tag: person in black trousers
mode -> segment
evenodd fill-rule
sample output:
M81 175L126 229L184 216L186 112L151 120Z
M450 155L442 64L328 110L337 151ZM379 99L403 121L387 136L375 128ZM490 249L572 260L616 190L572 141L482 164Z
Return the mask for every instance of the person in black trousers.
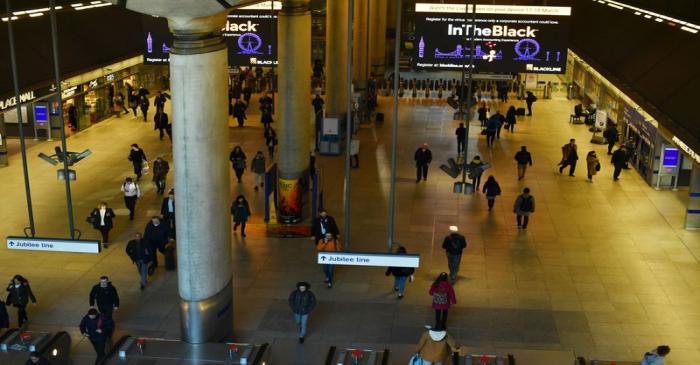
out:
M619 138L619 133L615 125L611 123L606 129L603 133L603 135L608 145L607 155L612 155L612 150L616 142L618 142Z
M168 197L164 198L161 205L161 215L163 218L164 224L169 228L171 237L176 237L175 202L175 194L173 189L171 189L168 194Z
M625 146L621 146L620 148L615 151L612 155L612 159L611 161L614 166L614 170L613 177L614 181L619 181L619 176L622 170L625 166L627 162L627 152Z
M527 106L528 112L527 116L532 116L532 105L536 100L537 102L537 98L532 92L528 91L526 93L525 101Z
M154 130L159 130L159 139L162 141L166 131L170 125L167 113L166 114L163 110L157 109L154 119L155 123L154 126ZM170 133L167 134L170 136Z
M164 252L165 245L170 237L169 227L161 221L159 216L153 216L145 228L143 238L147 243L152 255L151 264L149 268L149 274L152 274L158 265L157 251Z
M92 307L82 319L79 326L82 335L88 338L96 352L97 357L95 361L96 365L101 363L105 356L105 351L106 343L114 327L114 324L111 318L99 314L97 310Z
M20 275L15 275L9 284L6 290L8 293L7 300L7 304L17 308L18 323L18 327L23 328L28 320L28 317L26 311L26 307L30 301L36 306L37 301L32 291L29 283L27 279Z
M89 295L89 304L91 308L97 308L101 314L111 318L114 310L117 310L119 306L119 298L117 290L112 284L107 276L102 276L99 283L94 286L93 287Z
M139 106L141 111L143 115L143 121L146 122L147 120L148 108L149 110L150 102L147 96L141 96L139 102Z
M136 202L140 197L141 193L139 185L133 181L132 177L127 177L121 187L121 191L124 193L124 197L125 205L129 211L129 219L133 220L135 212Z
M574 139L570 139L569 143L562 146L562 158L559 164L560 166L559 170L560 175L566 167L570 165L569 172L569 176L573 177L577 162L578 158L577 151L577 146Z
M340 235L338 227L334 218L328 214L326 209L320 209L319 214L314 221L312 229L316 242L324 238L326 233L331 233L337 239Z
M102 238L103 243L106 249L109 240L109 232L113 227L113 219L115 215L114 211L110 208L106 202L101 202L98 207L94 208L90 215L90 219L94 229L100 231Z
M416 173L416 183L420 182L422 176L423 181L427 181L428 169L429 165L432 160L432 154L430 150L427 143L423 143L423 145L418 149L416 151L414 155L414 159L416 163L417 172Z
M137 181L139 181L142 175L143 162L147 160L146 156L143 150L136 144L132 144L130 152L128 158L128 160L132 162L134 170L135 175L137 176Z
M464 150L466 139L466 133L467 131L464 125L464 123L459 123L459 127L456 129L455 134L457 137L457 153L460 154Z

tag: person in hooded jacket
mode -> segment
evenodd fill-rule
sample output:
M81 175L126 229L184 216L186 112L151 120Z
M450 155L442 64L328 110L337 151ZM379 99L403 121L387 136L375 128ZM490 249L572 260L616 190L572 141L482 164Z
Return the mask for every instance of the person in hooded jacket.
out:
M96 365L101 363L105 356L105 347L108 339L109 339L114 328L114 324L111 318L100 314L92 307L82 319L79 326L81 334L89 339L97 355L95 362Z
M18 323L18 327L22 328L28 320L26 310L26 306L29 304L30 300L32 304L36 305L37 301L32 291L29 283L27 279L20 275L15 275L9 284L6 290L8 292L7 301L7 305L11 305L17 308Z
M117 290L112 284L107 276L102 276L99 283L94 286L93 287L89 295L89 303L91 308L97 308L101 314L111 318L113 311L118 309L119 305L119 298Z
M643 365L663 365L665 362L665 357L669 354L671 350L669 346L665 345L661 345L656 348L645 353L643 358L640 364Z
M493 175L490 175L487 180L483 187L483 192L486 196L488 204L488 211L492 211L495 201L496 196L501 195L501 190L500 186Z
M429 289L429 293L432 297L432 307L435 311L436 323L434 328L441 328L446 329L446 323L449 309L451 305L456 304L456 298L454 290L448 279L448 274L444 272L441 272Z
M459 347L454 339L448 334L444 328L440 326L425 332L421 335L415 351L421 358L421 365L443 365L448 363L452 353L459 351Z
M295 321L299 327L299 343L303 343L306 335L309 314L313 311L316 305L316 296L309 290L311 285L307 282L298 282L296 285L296 289L290 293L288 300L289 305L295 319Z
M394 277L394 291L397 292L397 299L403 299L406 283L410 278L411 282L415 269L410 267L388 267L385 273L386 276L393 275ZM400 246L397 250L397 255L406 255L407 251L404 246Z

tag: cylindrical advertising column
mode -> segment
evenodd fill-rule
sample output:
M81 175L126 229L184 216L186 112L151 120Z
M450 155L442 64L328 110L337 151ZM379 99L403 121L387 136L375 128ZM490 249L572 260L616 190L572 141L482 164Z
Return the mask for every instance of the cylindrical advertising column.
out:
M700 228L700 164L694 162L691 174L689 189L689 199L688 203L685 227L687 229L696 229Z
M220 341L232 332L233 322L229 203L230 199L230 182L228 161L227 84L227 48L220 31L226 20L226 12L211 17L190 19L169 19L169 25L175 37L170 58L170 72L172 99L173 137L173 150L177 220L178 283L181 300L181 324L182 340L191 343Z
M369 25L371 61L370 68L371 66L370 72L375 75L383 75L385 66L386 40L387 16L387 0L372 0L370 3L372 7L370 10L370 25Z
M331 117L340 118L346 109L347 81L346 71L347 67L347 42L348 0L327 0L326 25L326 101L325 103L327 116Z
M279 16L278 28L279 50L279 91L277 100L280 123L278 136L280 149L278 165L279 172L278 183L278 214L280 222L289 223L297 223L302 220L303 204L304 198L308 192L308 173L310 153L312 115L310 93L311 67L311 17L309 9L309 0L285 0Z

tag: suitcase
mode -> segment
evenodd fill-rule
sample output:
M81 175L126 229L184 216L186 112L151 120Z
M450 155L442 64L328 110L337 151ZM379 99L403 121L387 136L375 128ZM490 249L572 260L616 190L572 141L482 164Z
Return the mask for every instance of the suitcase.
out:
M526 112L525 108L517 108L516 113L516 114L520 116L524 116L526 113Z
M591 143L598 144L606 144L606 141L604 137L602 136L593 136L590 141Z
M375 117L376 122L383 122L384 120L384 114L382 113L376 113L376 119Z

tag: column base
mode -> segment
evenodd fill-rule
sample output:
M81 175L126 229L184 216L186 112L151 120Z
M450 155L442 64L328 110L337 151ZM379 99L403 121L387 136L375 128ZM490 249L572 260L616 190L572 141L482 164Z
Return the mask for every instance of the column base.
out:
M224 340L232 334L233 326L233 309L232 286L232 278L228 283L220 292L213 296L204 300L198 301L188 301L182 298L180 300L180 315L182 340L187 343L196 344L208 342L218 342Z

